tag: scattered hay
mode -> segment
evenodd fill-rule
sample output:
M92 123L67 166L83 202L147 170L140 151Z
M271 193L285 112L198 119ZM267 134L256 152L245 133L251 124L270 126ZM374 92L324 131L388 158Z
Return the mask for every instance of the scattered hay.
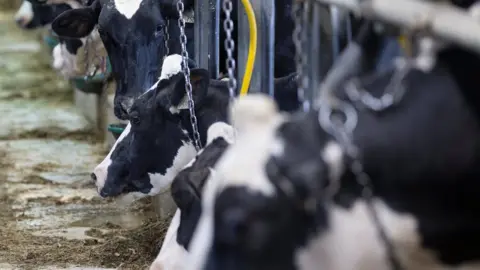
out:
M0 233L1 238L4 239L0 245L0 258L5 258L8 263L18 265L26 269L35 269L41 266L54 265L58 266L77 265L87 265L101 267L127 269L135 270L140 269L144 270L152 263L158 253L169 223L170 218L162 221L154 219L150 219L137 229L127 230L116 229L104 234L101 230L95 229L88 231L88 235L100 239L72 240L68 240L61 238L41 237L9 230Z
M9 136L0 138L2 140L9 140L32 139L32 138L39 139L52 139L59 140L66 139L78 141L82 141L92 143L101 143L101 138L100 134L96 134L93 130L89 130L77 131L70 132L57 127L48 127L46 128L37 129L30 131L16 134L12 134Z

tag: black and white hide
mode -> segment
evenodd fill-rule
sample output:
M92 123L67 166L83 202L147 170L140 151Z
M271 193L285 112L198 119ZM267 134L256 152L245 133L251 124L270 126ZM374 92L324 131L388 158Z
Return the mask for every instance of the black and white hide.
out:
M199 218L201 214L201 201L203 189L208 178L214 166L223 153L234 140L235 132L232 126L225 125L212 130L207 139L207 146L198 152L196 157L174 179L171 186L171 194L178 208L170 225L160 251L157 257L151 266L149 270L172 269L183 269L186 265L188 257L188 247Z
M233 124L237 131L236 143L229 148L218 162L203 194L202 213L190 246L189 269L243 269L360 270L391 269L386 250L368 210L362 187L351 169L352 161L338 142L320 127L317 112L287 116L276 111L270 99L254 95L240 100L233 109ZM405 93L399 103L385 110L375 112L347 98L343 88L338 97L355 105L359 121L353 133L353 142L358 148L365 172L369 175L373 194L373 205L396 255L404 269L480 269L480 199L480 98L478 72L480 68L480 57L455 46L440 50L432 69L418 61L409 71L399 87L405 87ZM379 97L398 70L359 78L355 86ZM269 108L260 114L255 108Z
M197 152L194 146L193 133L185 90L185 81L181 66L181 55L169 55L164 61L160 78L156 84L146 93L139 97L134 103L129 113L130 122L123 133L119 137L108 155L94 170L92 175L97 186L100 195L104 197L118 196L120 194L136 192L152 196L157 194L168 188L172 180L184 166L194 158ZM209 79L207 70L197 68L191 63L191 77L195 110L201 142L204 146L210 129L215 129L216 124L223 125L228 122L228 110L230 102L228 87L229 82ZM288 111L296 110L300 104L297 93L296 75L292 74L275 80L275 98L281 109Z

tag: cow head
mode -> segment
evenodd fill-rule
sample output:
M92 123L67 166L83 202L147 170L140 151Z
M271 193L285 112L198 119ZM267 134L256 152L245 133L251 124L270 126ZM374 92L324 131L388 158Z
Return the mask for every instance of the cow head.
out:
M129 115L130 122L127 128L117 141L111 152L103 162L95 168L94 174L100 196L115 196L123 192L130 192L135 191L150 195L157 194L169 186L176 174L195 156L196 152L192 138L190 115L186 100L184 75L181 71L181 55L170 55L165 59L160 79L149 91L137 98L130 110ZM226 122L226 109L229 100L227 91L222 97L221 101L216 100L215 104L226 103L218 106L225 111L224 115L215 107L210 109L211 113L206 105L209 82L208 70L192 68L190 76L193 96L196 106L196 113L200 135L203 143L210 127L217 128L213 124L220 121Z
M164 43L164 29L166 25L166 15L175 3L163 3L166 1L144 0L133 0L129 1L115 0L95 0L90 6L65 12L53 22L52 29L60 36L79 38L87 36L98 23L98 30L111 62L113 76L117 82L114 104L114 112L117 117L124 120L128 119L128 111L132 105L135 98L146 91L154 84L158 74L159 64L166 51Z
M72 9L69 5L65 4L61 4L43 5L31 0L24 0L21 5L14 17L16 24L20 27L24 29L33 29L45 26L52 23L56 17L65 11Z
M59 43L54 48L52 52L52 64L53 68L62 74L65 78L69 78L77 75L77 55L78 51L85 43L85 41L81 39L71 39L59 38Z
M378 239L378 230L373 228L367 200L362 193L362 182L351 170L359 167L348 159L338 144L319 127L318 115L313 113L288 119L266 122L256 133L250 126L250 132L240 132L235 144L225 154L215 168L216 176L209 181L213 184L205 190L201 217L192 242L190 264L198 269L347 269L355 263L361 269L386 269L388 262L384 253L385 247ZM374 192L373 204L402 264L410 267L426 261L422 258L433 258L418 268L466 267L480 258L479 252L464 242L475 243L469 230L478 205L476 200L478 188L480 133L478 111L478 94L475 86L479 79L472 73L460 73L459 67L463 65L478 66L480 62L478 56L458 48L450 48L439 53L436 66L429 70L414 66L406 76L403 85L407 88L401 102L381 112L374 112L358 106L358 123L352 138L358 148L364 170L370 177L370 183ZM358 86L379 97L396 73L391 71L361 78ZM260 118L256 116L245 121L247 123ZM446 198L459 198L446 204ZM248 110L237 110L246 117ZM238 169L240 163L246 167ZM247 154L255 151L255 156Z
M236 141L224 154L216 166L203 194L202 215L191 244L192 260L188 262L197 269L296 269L296 256L307 244L307 240L318 228L323 226L325 211L321 206L320 199L330 176L337 177L342 158L341 148L319 127L316 115L295 115L290 118L278 113L268 98L261 96L250 95L239 100L232 108L232 122L238 133Z

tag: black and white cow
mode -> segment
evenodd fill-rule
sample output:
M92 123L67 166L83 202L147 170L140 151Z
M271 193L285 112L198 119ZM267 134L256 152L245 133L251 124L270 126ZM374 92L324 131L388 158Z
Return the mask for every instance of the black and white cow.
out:
M169 21L169 53L180 53L179 32L177 18L176 1L166 0L133 0L129 1L113 0L97 0L89 7L64 13L52 24L52 28L58 35L76 38L84 37L93 30L94 26L98 24L100 33L112 63L113 73L117 82L114 104L114 113L119 119L128 120L128 111L135 98L142 94L154 84L159 72L160 62L166 51L164 44L164 29ZM293 28L293 21L290 14L291 6L291 0L281 0L277 5L276 20L278 24L276 34L275 54L277 58L275 76L282 77L294 71L294 48L291 36ZM189 54L193 58L193 24L186 24L187 43ZM193 0L184 1L185 6L187 22L193 22ZM220 50L220 68L224 71L226 55L224 50ZM220 30L220 39L225 40L225 32ZM233 12L235 18L237 12Z
M164 33L164 29L169 21L169 48L170 53L180 53L179 30L175 11L175 5L174 1L138 0L125 1L117 0L97 0L87 7L66 12L57 18L52 25L52 29L60 36L75 38L82 38L91 33L96 25L111 62L113 76L117 83L117 87L114 102L114 113L120 119L126 120L128 116L128 109L133 105L133 100L152 86L158 78L161 59L166 53ZM193 36L193 27L187 23L186 30L188 36ZM188 48L191 56L193 46L191 41ZM191 4L186 2L186 8L191 8ZM188 23L192 21L186 19Z
M33 29L50 25L54 20L58 16L64 12L72 9L81 8L83 2L74 0L58 0L47 3L43 1L29 0L24 0L21 5L14 18L18 25L25 29ZM52 68L67 78L80 75L84 75L84 63L79 60L85 57L82 55L78 55L79 49L85 46L85 39L65 38L59 37L59 43L53 48ZM101 54L103 47L97 33L92 33L90 38L95 45L95 52L90 52L91 59L96 55Z
M181 55L170 55L165 59L159 81L146 93L136 100L130 112L130 123L116 142L108 155L94 170L92 176L96 182L98 191L102 197L113 196L128 192L139 192L150 195L155 195L167 187L182 168L195 156L196 152L192 139L193 135L186 97L184 76L181 70ZM215 123L228 123L228 108L230 99L227 82L209 79L207 70L201 69L191 69L191 76L197 121L202 145L204 145L209 129L215 127ZM275 99L279 102L281 110L290 111L296 110L299 106L296 83L296 75L292 74L275 80Z
M178 208L171 222L160 251L154 262L153 262L149 270L172 269L183 269L187 263L188 249L189 244L201 213L201 199L204 185L213 167L218 160L229 145L233 143L235 138L235 131L232 126L227 125L223 125L211 130L207 136L207 144L197 155L174 179L171 186L171 191L172 197Z
M46 26L52 23L56 17L65 11L66 11L72 8L69 5L65 4L43 5L39 4L34 1L28 0L23 0L22 4L16 13L14 17L16 24L20 27L24 29L34 29Z
M189 269L303 269L347 270L392 269L385 247L379 236L362 193L362 185L351 170L353 161L337 141L320 126L318 112L287 117L272 108L272 101L261 97L239 99L237 106L233 107L232 122L237 131L236 141L224 154L217 164L203 194L202 215L190 246ZM476 73L480 68L480 56L453 46L440 51L432 70L423 60L415 62L399 87L405 87L405 94L399 103L383 111L375 112L356 104L358 123L353 133L353 142L358 148L365 172L370 176L374 196L372 202L403 269L480 269L480 200L480 94L477 90L480 81ZM375 96L380 96L398 70L359 78L357 87L361 88ZM253 108L271 108L260 115ZM337 96L350 103L343 90Z
M53 58L52 63L53 69L55 70L67 79L75 77L82 77L88 73L87 68L91 68L96 65L99 69L98 73L102 72L106 73L108 57L97 31L93 31L88 37L88 42L86 38L75 39L59 37L59 43L53 48L52 55Z

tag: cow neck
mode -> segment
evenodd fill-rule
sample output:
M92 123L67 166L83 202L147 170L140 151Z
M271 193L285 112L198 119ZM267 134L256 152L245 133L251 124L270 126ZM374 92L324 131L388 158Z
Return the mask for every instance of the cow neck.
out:
M227 115L226 113L218 112L218 110L202 108L201 106L195 108L195 113L197 120L197 124L198 130L200 137L200 141L202 146L206 145L207 139L207 133L209 128L215 123L219 122L223 122L228 123L228 122L224 116ZM193 130L190 118L190 114L188 110L184 110L181 114L181 127L187 131L189 139L194 142Z

